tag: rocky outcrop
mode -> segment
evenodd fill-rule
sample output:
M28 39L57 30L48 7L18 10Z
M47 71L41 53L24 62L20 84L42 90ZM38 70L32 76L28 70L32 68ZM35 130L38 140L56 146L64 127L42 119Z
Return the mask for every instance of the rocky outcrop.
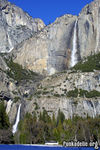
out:
M19 47L18 52L15 61L19 63L25 67L34 71L43 73L46 72L50 74L52 74L56 72L57 71L61 71L68 68L70 60L70 57L72 45L72 39L74 27L74 24L77 17L75 16L70 15L66 15L64 16L56 19L56 21L52 24L46 27L40 32L38 33L30 39L24 42L20 48Z
M37 115L39 115L39 112L43 112L44 108L46 110L51 117L52 117L54 113L56 117L57 117L59 109L64 113L66 119L72 118L71 119L75 116L79 116L83 118L88 116L94 118L95 118L95 117L100 115L100 100L99 100L100 98L94 98L90 99L84 98L74 98L58 97L60 98L54 97L49 97L51 98L46 97L42 97L38 99L36 100L38 101L34 100L30 102L31 103L26 102L25 113L28 112L32 114L33 114L34 111L37 111ZM38 107L36 110L36 105L38 105Z
M33 34L39 30L41 30L45 26L42 20L38 19L34 19L31 17L20 8L11 3L6 0L0 0L0 52L8 52L12 51L13 48L20 43L25 40L32 36Z
M96 52L100 51L100 47L99 43L100 39L100 33L99 31L100 25L99 21L100 23L100 0L97 0L93 1L93 2L89 4L84 7L79 15L78 20L78 38L79 48L80 54L82 58L93 53L98 53Z
M99 31L99 12L100 0L96 0L84 7L79 15L80 16L65 15L56 19L54 23L47 26L40 32L38 33L30 39L24 42L18 49L19 53L18 51L15 61L28 68L37 72L41 72L42 73L46 72L50 74L53 74L60 71L65 70L72 66L71 64L74 58L73 58L74 56L77 61L75 62L77 62L87 56L98 52L100 48L99 41L100 32ZM73 52L74 51L76 52L72 58ZM73 42L74 38L76 42Z
M13 55L15 55L14 60L15 58L15 62L17 62L23 66L24 67L37 72L44 73L52 74L60 71L65 70L72 66L71 64L73 57L75 57L77 61L75 62L77 62L87 56L98 52L100 47L99 42L100 38L99 27L99 12L100 0L96 0L89 4L84 7L79 15L80 16L65 15L56 19L55 22L47 26L45 26L41 19L32 19L28 14L24 12L19 8L5 0L5 1L0 0L0 4L1 2L0 9L1 7L0 13L0 17L1 21L0 22L0 42L1 40L0 51L3 52L8 52L12 51ZM75 53L73 56L73 51L75 51ZM13 51L11 50L14 49Z
M31 80L26 81L25 79L19 83L13 79L10 78L6 73L1 70L0 77L0 85L1 89L0 94L0 98L1 100L5 100L6 110L7 113L11 124L14 124L16 118L19 105L21 102L21 118L24 118L23 117L27 112L33 114L35 110L38 116L44 109L47 110L48 113L51 117L54 113L56 117L57 116L59 109L64 113L67 119L77 115L82 117L86 117L89 116L94 118L95 117L100 115L100 71L88 72L74 72L70 70L65 73L60 73L49 76L42 80L41 83L39 80L38 82Z
M100 72L94 72L90 73L67 73L57 74L54 76L48 77L42 81L40 85L38 86L37 90L33 96L32 95L31 101L27 101L27 100L22 104L22 108L25 115L26 113L27 112L33 114L34 112L34 110L37 114L37 116L45 109L51 117L54 113L56 117L60 108L61 112L62 111L67 119L69 118L73 118L73 116L79 116L84 118L85 117L89 116L94 118L95 117L100 115L100 94L99 96L95 94L95 93L89 96L89 97L85 95L84 91L88 92L88 94L92 91L100 92ZM73 93L76 94L77 90L80 91L81 89L81 95L80 92L75 96L74 97ZM15 110L15 103L12 108L13 110L14 112ZM70 93L72 90L72 95L68 95L69 91ZM73 90L78 89L75 91Z
M6 113L8 114L10 123L14 123L16 117L17 111L17 109L20 103L22 103L23 105L21 111L22 112L21 115L23 118L24 111L24 101L27 100L31 100L31 98L34 93L36 88L40 81L43 77L35 73L31 72L27 70L26 71L27 76L24 76L24 79L20 80L20 82L15 79L11 76L11 73L14 74L14 72L16 77L16 74L18 71L18 70L20 67L21 66L17 65L17 71L16 73L15 72L15 68L14 69L14 70L10 68L10 65L13 65L11 64L8 66L7 60L5 61L0 55L0 102L3 101L4 101L6 108ZM23 73L25 74L25 69ZM28 81L27 79L28 76ZM29 77L30 75L30 79ZM21 77L21 74L20 75Z

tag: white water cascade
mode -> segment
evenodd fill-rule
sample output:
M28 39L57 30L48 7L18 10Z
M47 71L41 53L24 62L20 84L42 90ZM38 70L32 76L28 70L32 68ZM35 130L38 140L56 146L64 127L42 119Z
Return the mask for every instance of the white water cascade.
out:
M70 111L71 109L70 115L71 120L73 118L73 114L72 105L71 107Z
M20 115L21 103L18 108L18 110L15 123L13 126L12 133L15 134L17 132L18 124L20 120Z
M78 23L77 19L75 23L74 29L73 42L73 46L71 58L71 67L73 67L77 62L77 55L76 57L77 49L77 21Z
M93 118L95 118L97 114L95 105L93 101L91 101L91 102L93 106Z

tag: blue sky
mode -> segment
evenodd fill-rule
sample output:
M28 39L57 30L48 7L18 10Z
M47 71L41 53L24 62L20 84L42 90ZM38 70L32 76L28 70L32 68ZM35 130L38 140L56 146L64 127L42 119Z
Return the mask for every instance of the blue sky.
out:
M54 22L56 18L65 14L69 14L78 15L81 10L84 6L94 0L7 0L15 4L20 7L25 11L31 16L34 18L40 18L45 22L43 23L48 24Z

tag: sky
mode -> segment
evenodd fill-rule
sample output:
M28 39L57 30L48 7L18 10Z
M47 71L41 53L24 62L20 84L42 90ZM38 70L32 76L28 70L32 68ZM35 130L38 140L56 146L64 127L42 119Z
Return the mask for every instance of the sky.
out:
M55 21L56 18L61 16L65 14L67 14L78 15L83 7L87 4L93 1L94 0L7 0L14 4L20 7L21 8L31 16L34 18L39 18L43 20L46 25Z

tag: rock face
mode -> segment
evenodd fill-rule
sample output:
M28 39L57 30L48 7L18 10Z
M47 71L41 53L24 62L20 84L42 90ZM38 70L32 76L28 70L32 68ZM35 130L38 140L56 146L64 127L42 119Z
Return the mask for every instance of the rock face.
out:
M37 72L44 73L53 74L53 73L68 69L71 65L72 59L74 59L72 56L74 52L74 56L77 60L78 61L89 55L93 54L98 52L100 48L100 34L99 30L100 22L99 12L100 0L96 0L89 4L84 7L79 15L80 16L65 15L61 17L57 18L55 22L47 26L45 26L41 19L32 19L28 14L24 12L19 8L5 0L5 1L0 0L0 5L0 41L1 41L0 48L0 52L8 52L12 51L13 55L16 53L15 63L16 61L24 67ZM76 42L72 42L75 40L76 38ZM13 51L11 50L14 49Z
M28 68L35 71L43 73L46 72L50 74L64 70L68 69L71 65L72 59L74 59L72 56L74 52L74 56L77 60L77 62L87 56L98 52L100 48L100 34L99 30L100 22L99 12L100 0L96 0L84 7L78 17L76 16L69 15L65 15L56 19L54 23L47 26L41 31L36 33L33 37L23 43L18 50L19 51L17 54L15 61ZM73 42L74 39L76 39L76 42Z
M54 23L46 27L41 31L35 35L30 39L24 42L20 48L18 50L17 56L15 60L15 62L17 62L26 67L29 69L42 73L46 71L50 74L54 73L57 71L55 70L60 71L67 68L68 64L67 66L68 60L67 62L67 57L69 57L70 49L68 48L72 47L71 38L73 33L72 32L73 30L76 17L77 16L67 15L57 19ZM68 49L69 51L66 50Z
M61 71L66 70L71 67L72 61L77 62L87 56L96 53L100 52L100 33L99 29L100 23L100 0L96 0L83 8L79 16L65 15L56 19L55 22L47 26L39 19L32 19L28 14L24 12L19 8L13 5L6 0L0 0L0 52L10 53L5 56L12 56L13 61L20 64L25 68L41 73L45 74L53 74ZM59 109L64 113L66 118L71 118L75 115L78 115L84 117L88 115L91 117L95 117L100 114L100 99L98 95L100 91L100 72L82 73L64 73L52 76L46 77L41 83L32 80L32 79L26 82L25 78L19 85L13 78L11 78L7 72L10 68L6 64L2 57L0 55L0 100L5 100L6 108L11 123L14 123L16 116L19 104L21 103L21 118L27 112L33 113L35 110L37 114L46 109L51 116L54 112L56 117ZM68 96L69 92L75 93L75 89L78 94L77 96ZM89 94L94 91L95 89L95 94L89 97L86 97L85 92ZM80 95L79 91L81 91L83 95ZM37 84L39 85L37 89Z
M18 80L13 78L10 74L8 74L12 72L14 75L15 69L15 65L14 68L14 72L9 65L9 67L6 65L8 65L7 60L5 61L0 55L0 102L3 101L5 102L6 110L7 115L8 113L10 123L14 123L16 117L18 105L22 103L23 104L22 107L21 111L22 111L21 115L23 118L24 110L24 101L27 100L31 100L31 98L36 88L39 83L39 82L43 77L35 73L30 72L28 70L26 71L27 77L24 76L24 79L19 81ZM19 67L21 66L17 65L17 72ZM31 73L31 77L29 79L30 74ZM25 74L25 69L23 73ZM27 79L28 76L28 81ZM15 75L16 77L16 74ZM21 77L21 74L20 75Z
M78 94L78 95L74 97L73 95L69 96L67 95L69 91L72 91L74 94L74 90L77 89L79 91L81 88L81 91L85 90L88 92L90 92L94 90L100 92L100 72L95 72L93 73L71 73L65 74L67 73L62 73L61 75L57 75L50 77L48 77L42 81L40 85L37 90L36 94L35 94L30 102L24 102L26 103L25 112L29 112L32 113L35 111L38 113L43 111L45 109L51 117L52 116L54 112L55 116L57 116L59 109L63 112L66 118L71 118L76 115L78 116L85 117L89 116L94 118L95 117L100 115L100 98L95 95L89 96L91 97L86 97L83 93L83 95Z
M12 4L6 0L0 0L0 52L8 52L12 51L13 48L18 44L32 36L33 34L39 30L40 30L45 26L41 19L34 19L31 17L20 8Z
M100 72L98 71L99 72L81 73L70 73L72 72L66 73L57 74L48 77L43 80L35 87L36 83L33 81L25 81L21 82L18 86L16 83L13 79L9 78L8 78L6 74L1 72L0 75L0 87L2 87L0 91L0 100L5 100L6 110L7 113L11 124L14 124L16 117L19 105L21 104L21 118L24 118L23 117L27 112L33 114L34 110L38 116L44 109L45 109L51 117L54 113L56 117L60 108L61 112L62 111L67 119L77 115L78 116L85 117L89 116L94 118L95 117L100 115ZM69 92L73 93L69 96L68 94ZM92 95L89 94L92 92ZM75 96L73 94L74 92Z
M100 47L99 43L100 39L100 34L99 30L100 26L100 0L97 0L93 1L93 2L89 4L84 7L79 15L78 20L79 20L78 23L78 38L79 48L80 54L82 58L85 56L90 55L92 53L98 53L96 52L100 51Z

